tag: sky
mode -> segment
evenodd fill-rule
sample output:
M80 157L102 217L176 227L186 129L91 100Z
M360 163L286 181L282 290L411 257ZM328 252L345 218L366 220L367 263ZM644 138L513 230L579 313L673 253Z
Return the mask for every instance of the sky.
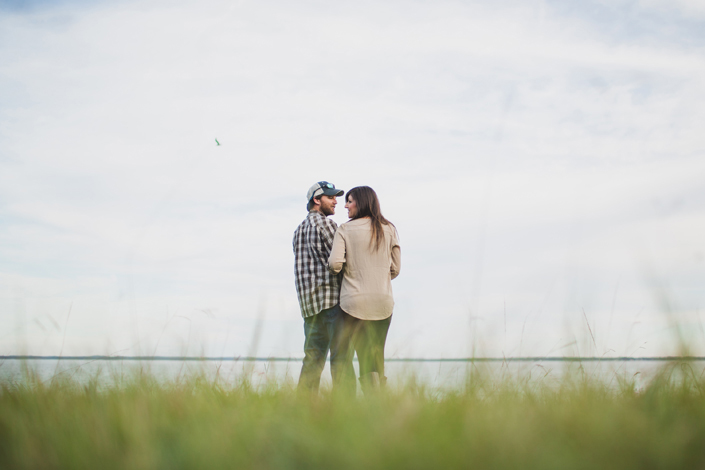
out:
M321 179L344 189L366 184L377 191L384 215L397 226L402 250L402 271L393 283L395 308L386 348L386 357L548 356L650 356L682 353L705 354L705 133L705 3L698 1L360 1L114 1L0 1L0 355L117 355L302 356L303 325L294 288L292 234L306 215L306 190ZM339 224L348 220L341 202L333 219Z

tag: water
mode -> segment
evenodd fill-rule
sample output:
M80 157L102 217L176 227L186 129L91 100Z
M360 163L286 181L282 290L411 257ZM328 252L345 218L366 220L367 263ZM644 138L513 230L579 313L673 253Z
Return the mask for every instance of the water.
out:
M106 386L117 383L135 374L148 374L167 382L177 381L198 375L208 380L218 380L227 384L234 384L248 377L257 386L274 383L295 386L302 362L298 359L270 361L233 361L154 360L50 359L5 359L0 362L0 381L6 383L20 383L25 380L29 371L46 384L56 379L70 379L78 383L87 383L93 379ZM531 382L557 383L567 373L579 373L615 386L623 379L634 382L636 388L643 387L662 367L672 367L674 362L647 360L602 361L584 361L537 360L533 361L486 362L412 361L386 363L386 374L392 387L413 381L433 389L443 390L458 389L465 385L472 371L482 372L486 378L498 381L506 377L517 378ZM679 364L678 368L686 368L698 378L705 374L705 360L695 360ZM326 364L322 377L322 388L328 388L331 383L329 364ZM355 361L354 367L358 373L358 365Z

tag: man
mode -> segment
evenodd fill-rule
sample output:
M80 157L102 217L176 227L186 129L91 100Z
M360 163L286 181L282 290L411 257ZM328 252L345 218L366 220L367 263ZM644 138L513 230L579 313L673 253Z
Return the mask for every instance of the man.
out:
M293 241L295 260L295 279L298 298L304 322L305 341L304 348L305 355L300 375L298 387L300 391L318 392L321 375L329 348L331 352L330 362L334 389L345 389L348 393L354 392L355 382L355 375L350 354L338 353L336 333L342 330L336 327L342 315L339 304L340 284L340 276L331 273L328 268L328 260L337 226L335 222L327 217L334 214L338 196L343 196L344 191L336 189L334 185L323 180L310 187L307 194L307 205L308 215L295 231Z

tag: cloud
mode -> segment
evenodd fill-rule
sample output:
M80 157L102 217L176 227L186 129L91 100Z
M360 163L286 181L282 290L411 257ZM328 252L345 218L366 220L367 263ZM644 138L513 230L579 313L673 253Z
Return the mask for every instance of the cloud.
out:
M546 351L543 344L559 342L587 308L599 332L610 325L615 287L619 283L617 320L604 348L625 348L631 319L644 307L651 334L664 326L642 276L644 261L666 282L683 310L696 308L703 299L693 284L702 281L697 253L705 252L695 234L703 230L701 186L705 93L699 17L684 18L684 11L651 4L599 3L569 8L552 2L440 3L409 6L396 3L199 2L36 5L28 10L6 9L0 20L0 254L3 264L2 324L12 332L44 315L61 316L73 300L75 316L68 329L66 350L100 354L106 345L174 353L189 348L245 355L263 297L265 317L261 354L299 355L302 332L293 284L291 234L305 214L303 195L313 181L326 179L345 189L367 183L379 193L385 214L399 227L404 253L403 273L395 283L396 311L389 344L399 354L461 356L471 351L472 331L482 331L488 353ZM0 350L12 354L24 340L27 348L49 354L61 343L34 322L25 335L0 338ZM506 302L508 336L497 340ZM665 350L668 337L649 353ZM656 13L666 26L654 26Z

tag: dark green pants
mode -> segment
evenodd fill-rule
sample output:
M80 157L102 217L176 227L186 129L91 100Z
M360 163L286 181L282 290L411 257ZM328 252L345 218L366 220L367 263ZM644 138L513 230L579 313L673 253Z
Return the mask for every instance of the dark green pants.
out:
M378 372L381 379L385 377L384 370L384 351L387 335L391 321L391 316L382 320L362 320L351 316L343 311L340 324L344 330L339 346L340 350L352 355L356 352L358 357L360 377L364 377L371 372Z
M352 357L347 351L348 346L346 342L342 346L347 349L341 351L340 339L345 330L342 324L343 316L347 316L338 305L304 319L305 342L304 347L305 356L303 362L298 385L299 390L317 392L319 388L320 380L328 352L330 349L330 360L333 383L333 390L354 395L355 391L355 381Z

